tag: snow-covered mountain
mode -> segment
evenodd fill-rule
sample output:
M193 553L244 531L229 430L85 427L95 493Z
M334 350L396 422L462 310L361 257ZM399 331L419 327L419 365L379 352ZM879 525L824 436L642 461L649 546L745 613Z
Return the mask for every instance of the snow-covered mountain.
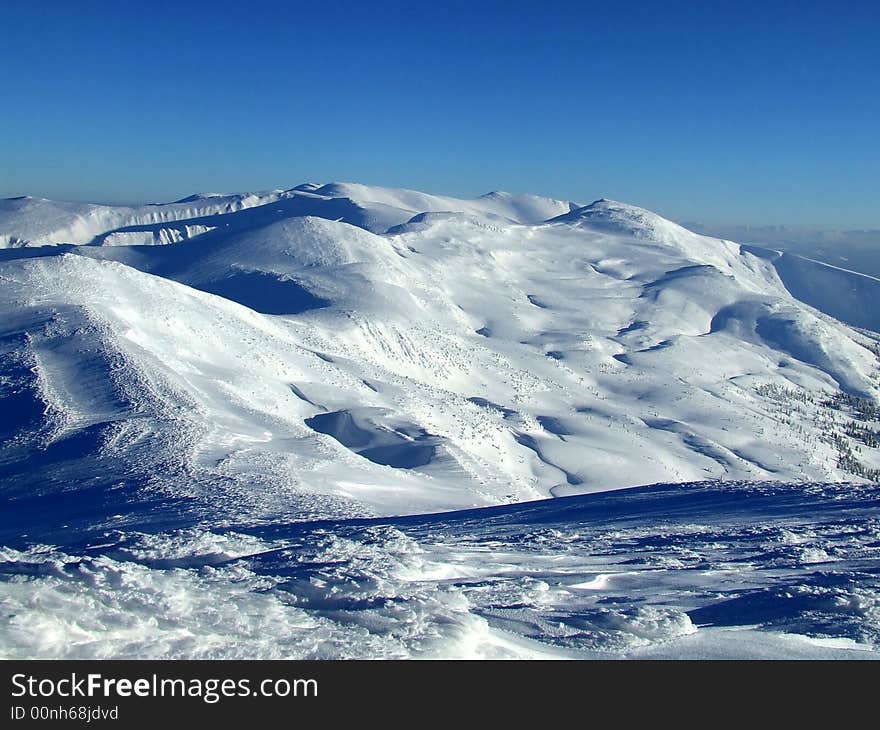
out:
M151 525L150 531L248 523L254 525L469 509L643 485L713 481L807 483L876 481L880 472L880 325L876 304L880 281L792 256L695 234L647 210L605 199L586 204L498 192L468 200L352 184L304 185L287 190L241 195L196 195L175 203L134 207L83 205L22 198L0 202L0 394L0 492L5 503L1 542L20 550L117 534Z

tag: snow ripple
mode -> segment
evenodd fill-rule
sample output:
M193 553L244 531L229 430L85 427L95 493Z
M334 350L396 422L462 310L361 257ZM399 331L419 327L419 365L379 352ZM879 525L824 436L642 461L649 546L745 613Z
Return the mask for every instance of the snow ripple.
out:
M71 546L30 545L0 550L0 643L4 657L328 658L746 656L877 658L880 639L880 485L704 484L664 485L472 511L393 519L235 526L225 530L194 527L153 533L100 533Z

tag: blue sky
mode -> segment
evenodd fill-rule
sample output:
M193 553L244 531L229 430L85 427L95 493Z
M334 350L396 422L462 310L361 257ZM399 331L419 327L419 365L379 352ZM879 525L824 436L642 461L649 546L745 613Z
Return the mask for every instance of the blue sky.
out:
M499 188L585 201L604 196L637 203L679 220L849 228L880 227L880 3L872 2L516 2L259 2L69 2L2 0L0 24L6 29L0 79L0 197L26 194L63 199L126 202L174 199L196 191L235 191L287 187L306 181L346 180L469 196Z

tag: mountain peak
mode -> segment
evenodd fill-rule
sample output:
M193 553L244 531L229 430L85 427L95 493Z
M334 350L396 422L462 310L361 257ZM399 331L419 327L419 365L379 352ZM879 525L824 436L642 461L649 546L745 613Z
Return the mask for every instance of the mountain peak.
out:
M195 193L171 202L174 204L178 204L196 202L226 196L222 193L203 192L201 193Z
M590 227L599 231L668 243L686 236L695 235L681 226L649 210L630 204L605 198L600 198L587 205L573 210L566 214L550 219L548 223L568 223L574 225Z

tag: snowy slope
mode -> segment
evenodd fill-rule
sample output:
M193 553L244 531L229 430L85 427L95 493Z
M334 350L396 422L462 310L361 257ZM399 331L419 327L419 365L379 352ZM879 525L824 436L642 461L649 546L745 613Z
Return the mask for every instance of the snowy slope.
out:
M879 477L880 336L870 331L871 316L855 317L877 297L872 284L861 282L845 300L823 294L841 283L836 268L781 264L765 251L698 235L648 211L606 199L584 206L532 196L494 193L471 201L354 184L304 185L285 191L239 196L198 196L168 205L119 208L5 200L0 222L8 247L0 252L0 475L5 543L14 548L12 574L34 558L32 545L66 546L64 556L76 555L85 533L127 546L139 530L178 546L181 530L196 530L203 541L245 520L249 528L309 520L417 514L487 507L650 484L734 480L749 494L749 482L785 482L809 495L813 483L866 483ZM117 566L115 551L98 571L134 571L144 579L166 581L154 566ZM227 587L173 584L167 590L226 591ZM835 305L843 319L867 329L857 330L826 314ZM32 640L18 637L8 645L33 648Z
M19 578L0 582L0 655L9 658L511 658L816 658L877 659L880 636L880 586L878 582L880 499L877 486L711 483L666 485L479 510L392 520L255 524L245 515L229 526L199 527L165 503L125 529L103 532L74 524L75 539L60 537L60 544L23 546L3 535L9 547L0 550L1 574Z

